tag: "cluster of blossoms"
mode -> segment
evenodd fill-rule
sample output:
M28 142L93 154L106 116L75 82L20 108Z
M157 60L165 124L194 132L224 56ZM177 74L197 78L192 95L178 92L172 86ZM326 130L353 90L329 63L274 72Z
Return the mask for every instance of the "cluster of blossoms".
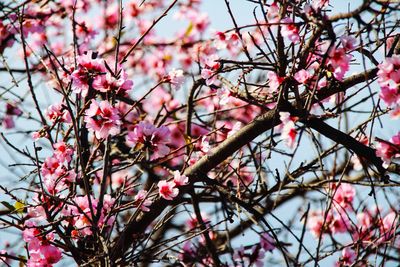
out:
M332 207L327 211L312 211L308 218L307 225L308 229L313 235L317 239L326 234L333 236L340 234L348 233L352 238L353 242L344 248L342 252L342 256L337 263L337 266L348 266L355 262L357 255L352 247L362 246L366 247L371 245L378 246L391 241L395 238L395 233L399 219L394 211L390 211L384 216L380 215L379 209L371 210L366 210L355 213L355 219L350 218L351 213L355 211L353 205L354 199L356 192L352 185L344 183L339 184L334 184L329 188L328 192L332 197ZM393 242L398 242L398 239Z
M115 199L105 193L102 205L102 209L99 215L100 215L98 219L96 218L97 212L97 208L99 204L97 199L90 197L90 202L87 196L78 196L73 199L73 205L66 205L62 211L62 215L68 218L65 222L66 226L73 229L71 232L71 236L74 238L82 238L93 234L92 228L95 224L99 229L109 230L108 227L112 225L115 219L115 216L110 214L111 209L112 210L115 200ZM97 219L97 224L93 223ZM94 214L95 218L91 215Z
M392 57L386 58L384 62L377 67L379 67L378 76L378 82L381 88L380 97L388 107L392 108L393 110L391 114L393 118L400 118L400 59L400 55L393 55Z
M29 253L29 259L27 263L27 267L51 266L61 260L62 256L61 250L55 246L50 243L54 240L54 234L41 231L39 227L36 227L35 223L31 221L25 222L25 229L23 232L23 238L27 245Z
M396 160L400 159L400 132L396 135L395 135L388 141L379 140L376 146L376 156L381 157L384 163L384 167L388 167L390 163L394 160Z
M127 73L123 69L119 68L119 71L115 74L109 72L105 66L105 62L98 58L96 53L92 52L85 53L77 58L77 68L69 67L74 70L71 74L73 89L75 93L80 94L84 97L88 95L90 87L102 93L111 92L124 95L128 91L132 89L133 84L132 80L129 80Z
M206 80L205 81L207 86L210 86L216 83L217 77L216 72L220 67L221 65L218 60L219 60L219 57L217 55L213 55L209 57L208 56L204 63L204 67L201 72L201 77Z
M330 82L343 81L349 69L356 41L351 36L342 36L339 43L327 41L324 28L314 47L305 52L304 60L295 57L296 51L301 50L321 18L329 20L325 13L330 0L311 0L303 7L294 5L289 1L264 1L266 21L234 30L219 31L208 41L204 37L210 22L208 15L200 11L200 0L182 0L175 7L179 8L174 18L188 23L188 27L180 30L172 39L157 36L150 16L158 8L166 8L165 1L155 0L124 0L124 6L99 0L60 0L48 2L41 7L25 3L21 17L11 13L8 19L0 22L0 54L16 40L29 44L22 55L29 58L29 64L52 84L63 100L48 107L44 113L51 125L43 125L43 130L34 134L35 138L44 137L43 143L49 141L53 149L52 156L44 159L40 169L40 184L45 190L35 195L28 210L23 235L29 254L28 266L51 266L61 260L61 247L67 247L48 226L52 225L65 229L67 238L79 246L99 237L108 236L107 244L113 243L114 233L119 233L125 216L113 217L133 207L142 212L149 212L153 201L148 197L156 192L161 199L172 201L189 185L189 177L175 170L172 179L164 179L170 176L167 169L184 169L210 153L211 148L231 137L263 111L260 107L234 97L236 92L246 85L247 94L255 92L267 100L267 108L275 108L277 97L288 86L305 91L330 86ZM343 248L338 266L353 264L359 256L357 246L379 245L394 239L398 216L391 210L382 217L378 211L365 209L351 218L356 191L352 185L342 183L330 186L326 193L332 200L332 206L326 212L319 210L310 212L307 227L315 237L348 233L356 241ZM230 189L234 188L237 196L244 199L254 193L252 185L259 185L254 168L246 161L250 155L262 175L265 150L257 152L255 142L251 142L238 153L207 173L218 183ZM277 69L278 62L271 62L276 52L266 53L260 68L271 63L266 72L267 85L253 86L255 75L265 81L265 73L259 76L252 73L253 67L242 67L236 88L229 87L222 75L229 71L229 60L223 60L225 55L241 61L245 51L249 58L256 46L258 55L279 30L284 40L283 49L288 57L287 70ZM382 88L380 98L395 111L391 114L397 117L400 113L399 81L400 56L392 56L379 65L378 82ZM215 265L207 249L206 235L217 245L220 233L214 231L209 216L202 214L203 221L210 230L205 235L201 234L198 242L187 241L178 259L185 265ZM275 249L276 242L269 233L263 233L258 244L239 248L232 253L233 266L264 266L266 253ZM203 79L206 85L196 89L193 114L186 114L185 107L174 94L185 82L185 75ZM297 146L296 118L285 112L280 112L280 129L282 142L291 149ZM379 140L376 153L387 164L400 157L400 133L387 142ZM14 117L23 115L16 103L9 102L2 123L6 129L14 127ZM157 176L157 190L149 191L146 174L138 172L128 173L135 164L149 166L149 175ZM130 96L133 83L128 77L142 74L145 89L152 88L139 99L140 89ZM64 29L64 18L71 18L73 23L73 47L65 46ZM91 8L100 9L104 7L104 19L93 23L84 16ZM192 216L184 228L191 234L200 228L197 216ZM82 129L74 129L75 123L88 129L96 138L86 140ZM186 115L193 115L188 136L185 123ZM83 143L85 147L82 155L74 155L74 149ZM106 188L101 197L97 199L97 186ZM104 141L111 136L110 149L104 149ZM190 155L181 154L182 148L189 148ZM85 189L81 182L89 182L90 190ZM257 69L258 57L250 60ZM43 47L51 52L42 57ZM292 91L288 90L288 101L292 101ZM157 87L146 86L156 80ZM46 64L46 74L42 69L41 63ZM270 177L261 182L269 185ZM35 63L36 56L44 62ZM130 43L136 44L132 53ZM87 52L95 47L97 52ZM120 21L124 28L118 28ZM194 67L201 67L196 73ZM349 26L348 32L355 30ZM143 39L135 39L144 34Z
M44 162L41 168L41 173L43 177L43 182L45 187L49 193L54 195L68 188L69 185L75 182L77 174L74 169L67 167L71 161L74 151L72 147L64 142L63 141L53 144L54 152L53 157L47 157Z

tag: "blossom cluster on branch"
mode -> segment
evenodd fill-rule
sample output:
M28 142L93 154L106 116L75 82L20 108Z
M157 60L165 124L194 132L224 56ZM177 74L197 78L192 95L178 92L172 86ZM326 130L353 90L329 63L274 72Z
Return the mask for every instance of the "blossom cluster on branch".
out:
M350 0L347 6L327 0L288 0L238 1L222 0L212 4L201 0L97 0L9 1L0 2L0 134L4 155L0 162L9 176L0 182L0 231L23 237L0 244L0 265L53 266L147 266L157 262L169 266L380 266L400 263L399 207L400 141L400 37L398 19L400 3L393 1L363 0L358 6ZM210 14L215 10L226 15L221 27Z

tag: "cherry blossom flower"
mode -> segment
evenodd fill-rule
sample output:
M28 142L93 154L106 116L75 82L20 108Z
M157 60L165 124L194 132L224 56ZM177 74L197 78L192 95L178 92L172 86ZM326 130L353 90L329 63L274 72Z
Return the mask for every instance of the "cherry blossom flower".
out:
M76 178L76 174L74 170L69 170L65 164L55 157L47 157L41 167L41 173L43 177L44 183L49 193L54 194L59 192L67 188L68 184L74 182Z
M354 50L355 46L356 40L353 36L349 35L343 35L345 36L341 36L340 39L342 46L346 51L350 51Z
M394 136L388 141L378 141L377 145L376 146L376 155L381 158L384 162L383 167L387 168L391 162L393 158L397 159L400 158L400 132L398 132L398 134Z
M149 206L153 203L150 199L146 198L146 197L148 193L146 190L141 190L135 195L134 199L136 204L141 206L138 207L143 211L146 212L150 211Z
M211 148L209 141L207 140L207 136L203 136L201 140L200 147L199 146L200 151L204 153L205 154L209 152Z
M127 91L131 90L131 89L133 85L133 81L128 79L127 74L122 68L121 70L118 78L113 76L109 71L106 75L100 75L95 78L93 82L93 88L101 92L106 92L113 91L117 93L121 93L123 94Z
M97 139L105 138L109 135L117 135L120 131L120 126L122 123L120 117L116 108L111 106L111 104L107 101L101 101L99 104L96 100L92 99L91 104L89 108L85 113L85 121L87 124L87 128L93 131Z
M54 152L55 157L61 162L68 161L66 162L70 162L72 157L71 157L74 153L74 151L69 145L62 141L58 142L53 144Z
M270 71L267 73L267 77L269 81L269 87L268 92L272 93L273 92L277 92L279 87L282 83L284 79L284 77L280 77L274 72Z
M351 184L343 183L342 182L339 186L333 185L332 187L333 197L334 203L338 204L341 208L346 209L351 208L354 197L356 192L354 188Z
M367 242L370 242L373 235L373 229L372 231L373 223L373 218L371 212L367 211L363 211L365 212L360 212L356 214L357 222L357 227L358 228L353 231L352 230L352 235L355 240L359 240Z
M342 266L350 266L355 262L357 255L356 257L356 252L352 249L348 247L347 247L342 250L342 255L339 260L340 261L336 262L335 266L339 267Z
M160 196L167 200L173 200L179 193L179 189L174 186L176 186L174 182L169 182L164 180L160 180L157 185L159 189L159 192Z
M281 34L282 32L282 36L286 37L293 43L299 42L300 39L297 27L291 18L285 18L281 20L282 29Z
M352 55L348 54L346 54L346 50L343 48L338 48L334 47L330 50L329 55L328 66L331 68L334 76L337 80L342 81L346 72L349 70L350 66L350 62L352 58Z
M50 232L46 234L41 232L32 221L27 221L25 224L25 228L23 232L23 237L24 241L28 243L28 249L30 256L26 266L51 266L61 260L62 255L59 248L49 244L49 241L53 240L55 235Z
M227 137L230 137L240 130L242 127L242 123L240 122L236 122L230 131L228 132Z
M393 238L395 233L398 226L398 221L399 219L397 214L393 211L389 213L383 218L383 219L380 224L380 232L382 237L381 237L379 241L382 242L388 241L389 240Z
M312 7L316 10L318 11L319 10L326 8L329 4L329 0L312 0Z
M215 84L217 77L216 72L220 67L219 58L218 56L214 54L215 55L211 55L202 61L204 61L204 63L205 67L204 67L201 72L201 76L204 80L205 78L206 85L209 86Z
M177 71L175 68L173 70L169 72L167 77L167 81L171 83L172 87L175 89L180 89L180 88L184 82L185 81L185 77L183 75L183 70L178 69Z
M2 126L6 129L11 129L15 127L15 124L13 116L7 115L5 115L2 120Z
M201 73L201 77L206 80L205 81L206 85L209 86L214 84L217 78L213 70L209 69L202 69Z
M289 148L293 149L296 146L297 142L296 143L297 130L295 129L294 118L292 118L288 112L280 112L279 115L280 115L280 119L282 122L283 128L282 126L281 134L281 138Z
M263 249L267 251L271 251L275 249L275 241L270 234L266 233L264 233L263 235L262 233L260 240L260 244Z
M183 186L188 184L189 180L189 178L187 176L183 175L182 176L178 170L177 170L175 171L174 172L174 180L173 180L176 186Z
M69 113L64 105L60 103L56 103L51 105L46 109L45 114L50 121L55 122L57 121L62 122L71 123L72 120L71 119L70 113Z
M351 228L351 224L348 216L344 213L337 213L330 210L326 215L325 225L324 222L324 218L325 214L321 211L315 211L311 212L309 217L307 221L307 226L311 233L315 238L319 238L320 235L324 233L329 233L333 234L342 233L348 232Z
M307 82L312 76L309 72L303 69L301 70L299 70L294 76L295 80L300 83L302 84L306 84Z
M188 230L191 230L196 228L199 227L199 222L197 217L193 212L192 214L191 212L190 217L186 222L185 224ZM207 225L211 222L211 220L208 214L204 212L201 212L201 217L204 223Z
M392 117L393 119L399 118L400 110L400 92L398 89L400 82L400 55L394 55L390 58L386 58L384 62L378 66L379 70L377 74L378 76L378 82L381 87L380 97L385 103L389 107L393 108Z
M138 146L138 148L148 149L151 153L150 158L152 160L168 155L170 149L167 145L170 141L170 130L166 126L162 126L157 129L154 125L147 122L141 122L134 128L133 132L129 132L126 139L129 145Z
M269 7L267 13L267 19L269 23L275 23L279 22L280 18L279 13L279 7L276 1L274 1Z
M400 82L400 55L393 55L392 57L388 58L386 58L384 62L378 66L379 70L377 74L378 76L378 81L381 87L397 88Z
M72 81L72 88L74 92L78 94L82 94L83 97L87 96L89 88L90 83L93 82L93 79L101 79L101 75L98 74L106 73L106 69L104 65L100 60L95 58L95 53L88 53L78 57L77 60L78 65L77 69L73 71L71 75Z

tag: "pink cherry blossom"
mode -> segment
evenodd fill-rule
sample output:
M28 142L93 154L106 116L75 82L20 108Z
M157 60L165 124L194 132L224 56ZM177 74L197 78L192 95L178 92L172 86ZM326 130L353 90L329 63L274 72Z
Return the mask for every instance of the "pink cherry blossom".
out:
M392 57L388 58L386 58L384 62L377 67L379 68L378 75L378 83L379 83L381 87L398 88L398 84L400 83L400 55L393 55Z
M15 127L15 124L13 116L7 115L5 115L2 120L2 126L6 129L11 129Z
M351 184L343 183L342 183L338 186L334 185L332 189L333 193L334 194L333 199L336 204L340 205L341 208L346 209L350 208L352 205L353 200L356 192L354 188Z
M312 6L315 10L319 10L323 9L327 7L329 3L329 0L312 0Z
M62 142L54 143L53 146L54 150L54 154L57 159L62 162L66 161L69 162L71 161L71 157L74 153L74 151L69 145L64 142L60 141Z
M178 170L177 170L175 171L174 172L174 180L173 180L176 186L183 186L188 184L189 180L189 178L187 176L183 175L182 176Z
M282 36L286 37L293 43L299 42L300 39L297 26L296 26L291 18L285 18L281 20L282 29L281 34L282 32Z
M129 132L126 139L128 144L134 146L138 145L142 148L147 149L151 152L150 157L151 160L166 156L170 152L170 148L166 145L170 143L170 138L171 134L170 131L166 126L162 126L158 128L152 124L147 122L141 122L134 128L133 132Z
M167 81L171 83L171 84L174 89L178 89L181 87L185 80L185 78L183 75L183 70L177 69L179 70L174 69L173 70L169 72L167 77Z
M356 252L352 249L348 247L347 247L342 250L342 255L339 260L340 261L336 262L335 266L339 267L340 266L351 266L355 261L357 257L356 254Z
M201 72L201 77L206 80L205 81L207 86L213 85L215 82L217 77L214 72L213 70L209 69L203 69Z
M147 195L148 193L146 190L141 190L135 195L134 199L136 204L141 206L138 207L143 211L146 212L150 211L149 207L153 202L149 199ZM147 196L147 199L146 197Z
M381 236L380 241L384 242L389 240L393 238L397 228L399 219L398 214L395 213L397 212L392 211L385 216L381 222L380 226L380 230Z
M260 244L263 249L267 251L271 251L275 249L275 241L271 235L267 233L263 233L265 234L262 234L260 240Z
M309 72L303 69L301 70L299 70L294 76L295 80L302 84L306 84L307 82L312 76Z
M71 74L73 91L78 94L81 93L83 97L87 96L89 88L90 83L92 82L94 78L101 79L98 75L106 72L106 68L100 59L96 59L94 53L88 53L78 57L77 60L78 66L76 70Z
M191 230L196 228L199 227L199 222L197 217L196 214L192 213L191 212L190 217L186 222L185 224L188 230ZM201 212L201 217L204 223L207 225L211 222L210 216L206 213L205 212Z
M349 51L354 50L355 46L356 40L353 36L349 35L345 35L341 37L340 36L340 40L343 47L346 51Z
M40 251L47 263L48 264L52 264L56 263L61 260L62 256L62 254L60 250L54 246L50 245L45 245L40 247Z
M109 135L115 135L120 132L120 128L121 122L120 117L116 108L111 106L111 104L107 101L102 101L99 103L95 100L92 99L91 104L89 108L85 113L85 121L87 124L87 128L93 131L97 139L105 138Z
M343 48L337 48L335 47L330 50L329 55L328 65L332 70L334 76L337 80L342 81L346 72L349 70L350 66L350 62L352 58L351 54L346 54L346 50Z
M297 130L295 129L294 118L292 118L288 112L280 112L279 115L280 115L280 119L282 122L281 138L289 148L293 149L296 146L297 142L296 143Z
M269 87L268 92L273 93L273 92L277 92L279 87L282 83L284 79L284 77L280 77L274 72L270 71L267 73L267 77L269 81Z
M279 14L279 7L276 1L274 1L269 7L267 13L267 18L269 23L275 23L279 22L280 17Z
M57 121L62 122L71 123L71 118L70 114L66 108L66 106L60 103L50 105L46 110L45 113L48 119L55 123Z
M157 185L159 189L159 192L160 196L167 200L173 200L179 193L179 189L174 186L176 186L174 182L169 182L165 180L160 180Z
M400 158L400 132L398 132L398 134L394 136L388 141L378 141L377 145L376 146L376 154L379 158L380 156L384 162L384 167L388 167L391 162L393 158Z
M133 81L128 79L127 74L122 68L121 70L118 77L115 77L111 74L109 72L105 75L100 75L95 78L92 84L94 89L95 89L101 92L106 92L113 91L117 93L120 93L125 94L125 92L131 90L131 89L133 85Z

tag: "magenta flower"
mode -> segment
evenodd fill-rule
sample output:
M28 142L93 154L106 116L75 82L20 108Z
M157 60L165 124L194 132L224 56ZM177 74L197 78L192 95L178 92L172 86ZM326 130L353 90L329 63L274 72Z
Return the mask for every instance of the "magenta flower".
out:
M294 76L295 80L300 83L302 84L306 84L307 82L312 76L309 72L303 69L301 70L299 70Z
M280 119L282 122L283 127L282 128L281 134L281 138L289 148L293 149L296 146L297 142L296 143L297 130L295 129L294 118L292 118L288 112L280 112Z
M267 233L265 233L261 236L260 240L260 244L263 249L267 251L271 251L275 249L275 241L271 235Z
M135 202L135 204L140 205L139 207L142 211L146 212L150 211L149 206L153 203L150 199L146 198L148 192L145 190L140 190L136 195L134 198Z
M73 71L71 75L72 81L72 88L74 92L78 94L81 93L83 97L87 96L89 88L90 83L95 78L99 78L98 75L106 72L105 66L103 64L100 59L93 59L93 53L88 53L78 57L77 60L78 65L77 69Z
M388 142L381 141L380 140L376 146L376 155L381 158L384 162L383 165L385 168L388 167L393 158L399 158L400 156L400 132L398 132L398 134L392 137Z
M282 36L286 37L293 43L299 42L300 38L299 35L298 30L292 19L287 17L281 20L282 26L282 32L281 30Z
M170 142L170 130L166 126L162 126L158 128L151 124L147 122L141 122L134 128L133 132L129 132L126 139L128 144L142 148L147 149L151 152L150 159L153 160L162 157L166 156L170 152L170 148L166 145Z
M379 68L378 75L378 81L381 87L388 87L393 89L397 89L400 82L400 55L394 55L390 58L386 58L384 62L377 67ZM400 94L398 94L399 99L400 98Z
M54 144L53 145L55 158L56 157L59 161L63 162L65 161L70 162L71 160L71 156L73 155L74 151L69 145L62 141Z
M122 123L117 109L111 106L111 104L107 101L102 101L99 103L93 99L89 108L85 113L85 121L87 124L87 128L93 131L97 139L105 138L109 135L117 135L120 131L120 126Z
M161 181L159 181L157 185L159 189L159 192L160 196L167 200L173 200L179 193L179 189L174 186L176 186L174 182L170 182L163 180Z
M334 185L332 187L333 192L335 193L333 197L334 203L338 204L341 208L346 209L350 208L352 205L353 200L356 192L354 188L351 184L343 183L337 187ZM335 190L334 192L335 188L336 187L336 191Z
M93 82L93 88L101 92L115 91L116 93L130 91L133 85L133 81L128 79L127 74L124 70L121 70L121 72L118 79L109 73L105 75L100 75L95 78Z
M70 113L69 113L64 105L60 103L56 103L56 104L51 105L46 109L45 113L48 119L55 123L57 121L62 122L71 123L72 119L71 121Z
M268 22L271 23L275 23L279 22L280 17L279 14L279 6L278 6L276 1L274 1L270 6L268 9L267 16Z
M334 76L337 80L342 81L346 72L349 70L350 66L350 62L352 58L352 55L346 54L346 50L343 48L332 48L329 53L329 57L328 64L331 68Z
M351 265L355 262L357 255L356 257L356 252L352 249L347 247L342 250L342 255L338 262L336 262L335 266L353 266Z
M284 79L284 77L282 77L278 76L275 72L271 71L270 70L267 74L267 77L269 81L269 88L268 92L273 93L273 92L277 92L279 87L282 83Z
M189 180L190 179L186 176L185 175L181 175L179 171L177 170L175 171L174 172L174 182L176 186L183 186L188 184Z

